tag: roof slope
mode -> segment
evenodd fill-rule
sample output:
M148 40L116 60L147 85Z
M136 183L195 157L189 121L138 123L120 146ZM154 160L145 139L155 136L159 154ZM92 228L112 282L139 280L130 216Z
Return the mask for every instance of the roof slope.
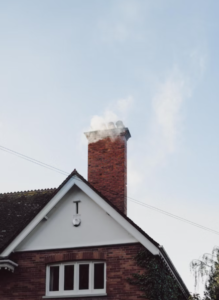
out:
M6 249L10 244L25 228L38 214L45 206L62 188L69 180L69 179L75 175L77 176L77 180L81 181L88 185L88 186L111 206L124 218L159 249L173 271L176 277L182 286L185 293L189 295L187 288L184 283L164 249L136 224L122 212L114 205L104 196L99 192L85 179L75 170L62 182L62 183L58 188L50 189L29 191L19 192L12 193L0 194L0 253Z
M157 247L159 246L159 243L158 243L154 240L144 231L135 223L120 210L110 201L102 194L97 190L85 179L75 170L69 176L66 180L59 188L63 186L69 179L71 176L76 175L77 175L78 178L86 184L93 190L102 198L111 206L124 218L133 226L140 232L150 241Z
M47 189L45 190L41 190L29 191L10 193L0 194L0 252L6 248L13 240L29 223L39 212L50 200L56 190L57 189Z
M50 189L29 191L19 192L12 193L0 194L0 254L13 240L33 219L43 208L58 192L68 181L72 176L77 175L78 179L84 182L119 213L123 217L157 247L160 245L154 240L136 224L129 218L123 213L104 196L98 191L82 176L75 170L61 183L61 184L58 188Z

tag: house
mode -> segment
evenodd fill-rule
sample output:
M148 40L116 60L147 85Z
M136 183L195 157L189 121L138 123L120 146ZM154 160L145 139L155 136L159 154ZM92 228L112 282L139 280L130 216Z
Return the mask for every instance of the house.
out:
M64 299L102 299L137 300L143 293L138 286L129 284L127 280L134 273L142 273L142 268L136 262L134 258L142 249L146 249L154 256L161 258L178 287L181 294L180 299L188 299L189 293L179 274L164 249L132 221L127 216L127 142L130 137L129 129L123 126L123 122L119 121L115 124L109 123L107 129L85 133L89 143L88 150L88 181L81 176L75 169L58 188L54 189L39 190L0 194L0 300L15 300Z

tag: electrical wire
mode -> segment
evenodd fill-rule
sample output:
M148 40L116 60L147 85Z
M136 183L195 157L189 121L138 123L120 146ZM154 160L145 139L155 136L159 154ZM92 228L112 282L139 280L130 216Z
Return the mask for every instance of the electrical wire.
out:
M217 231L202 225L189 220L176 215L156 207L152 206L148 204L133 198L127 196L127 199L134 203L150 209L163 214L167 216L186 223L197 227L215 234L219 235L219 231ZM69 176L67 175L71 174L58 168L52 166L30 157L13 150L10 149L0 145L0 150L16 156L23 159L38 165L45 168L49 169L52 171L58 172L60 174L65 176ZM83 182L82 180L76 178L76 180ZM107 192L113 192L108 190Z
M163 210L145 203L138 200L134 199L130 197L126 197L129 198L132 202L150 209L154 210L167 216L171 217L189 224L195 226L199 228L210 232L219 235L219 231L217 231L215 230L202 225L189 220L176 215Z
M33 163L39 165L43 167L59 173L65 176L70 174L67 172L52 166L48 164L42 162L38 160L32 158L28 156L22 154L18 152L5 147L0 145L0 150L4 151L23 159Z
M126 198L130 200L130 201L134 203L145 207L151 209L155 211L163 214L169 217L174 218L177 220L184 222L197 227L204 230L208 231L215 234L219 235L219 231L217 231L208 227L202 225L189 220L176 215L161 209L153 206L141 201L135 199L131 197L127 196ZM81 179L76 178L74 179L83 182ZM104 191L108 192L112 192L109 190L104 190Z

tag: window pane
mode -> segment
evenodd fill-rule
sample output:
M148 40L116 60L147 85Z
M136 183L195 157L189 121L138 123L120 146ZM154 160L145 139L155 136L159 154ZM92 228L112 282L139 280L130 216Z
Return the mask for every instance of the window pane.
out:
M99 264L94 264L94 289L103 289L104 287L104 263L97 263Z
M73 290L74 288L74 265L65 265L64 268L64 290Z
M59 266L52 266L54 267L50 267L50 281L49 290L52 291L58 291L59 289Z
M83 264L79 265L79 290L84 290L89 289L89 264Z

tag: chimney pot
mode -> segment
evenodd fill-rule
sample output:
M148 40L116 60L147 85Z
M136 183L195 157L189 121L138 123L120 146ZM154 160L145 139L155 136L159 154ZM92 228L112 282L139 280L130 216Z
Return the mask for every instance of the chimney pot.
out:
M117 129L118 128L124 128L124 126L123 122L119 120L119 121L116 122Z

